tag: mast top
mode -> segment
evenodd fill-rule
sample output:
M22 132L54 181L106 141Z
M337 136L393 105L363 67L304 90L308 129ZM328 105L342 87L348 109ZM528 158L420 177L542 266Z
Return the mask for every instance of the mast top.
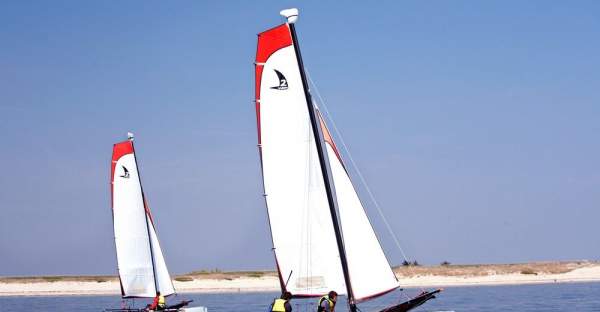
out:
M134 134L131 132L127 132L127 138L129 141L133 141L134 139Z
M298 17L298 9L296 8L288 8L290 9L285 9L281 11L280 10L280 15L281 15L287 19L287 23L292 24L293 24L297 21Z

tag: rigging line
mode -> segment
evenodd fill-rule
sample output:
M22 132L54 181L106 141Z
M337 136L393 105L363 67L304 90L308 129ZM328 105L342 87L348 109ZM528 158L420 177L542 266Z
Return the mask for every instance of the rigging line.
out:
M304 229L302 229L306 231L306 245L302 247L305 248L306 252L305 265L306 276L312 276L312 252L311 248L312 244L312 232L310 228L310 218L312 217L311 204L311 191L310 193L313 171L311 165L312 156L311 149L311 138L313 137L309 126L306 132L307 147L306 152L307 157L306 176L308 181L305 185L306 194L307 194L306 200L305 223L306 225ZM306 292L311 292L312 288L312 279L308 279L305 289Z
M323 107L326 114L326 118L330 121L336 134L351 163L360 180L377 210L385 225L388 231L392 237L395 244L403 256L404 260L408 262L408 258L400 244L399 240L392 229L383 212L370 189L358 167L355 162L343 138L334 121L330 116L331 115L316 85L312 79L307 69L305 69L308 79L314 88L320 103Z
M312 237L310 227L311 226L310 221L311 214L310 205L311 200L310 185L312 177L311 158L311 152L310 148L311 137L310 126L306 134L307 149L306 147L306 166L305 175L308 182L304 185L305 189L304 205L303 209L302 216L301 238L304 243L301 247L301 250L305 250L304 265L300 265L301 274L303 271L306 276L312 276L312 264L311 260L312 254L310 246L312 245ZM306 292L312 289L312 284L310 279L304 288ZM300 259L302 262L302 253L300 253Z

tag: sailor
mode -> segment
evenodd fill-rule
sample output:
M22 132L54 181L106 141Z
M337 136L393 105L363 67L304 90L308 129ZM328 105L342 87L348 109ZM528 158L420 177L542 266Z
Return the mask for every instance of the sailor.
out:
M337 292L333 291L331 291L325 296L321 297L319 301L318 306L317 312L334 312L335 307L337 299Z
M166 308L166 304L165 297L161 295L161 294L158 290L156 293L156 296L153 301L151 305L147 308L148 310L157 311L165 310Z
M271 310L273 312L290 312L293 310L289 301L292 297L291 293L287 291L284 291L280 297L280 298L274 300Z

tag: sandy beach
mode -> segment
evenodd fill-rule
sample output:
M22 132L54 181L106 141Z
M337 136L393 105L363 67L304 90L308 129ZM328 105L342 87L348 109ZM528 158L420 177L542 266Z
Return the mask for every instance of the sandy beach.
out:
M402 287L437 287L499 285L553 283L586 282L600 282L600 262L581 261L579 262L549 262L518 264L492 265L464 265L401 267L394 269ZM0 278L0 296L34 296L57 295L118 295L120 289L118 279L112 276L55 276L51 277L6 277ZM179 293L255 292L279 291L279 282L275 272L258 272L195 272L175 277L174 284Z

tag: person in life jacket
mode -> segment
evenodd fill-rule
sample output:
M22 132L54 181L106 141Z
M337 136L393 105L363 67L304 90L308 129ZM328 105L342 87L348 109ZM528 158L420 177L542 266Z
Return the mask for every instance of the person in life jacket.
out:
M275 299L271 306L271 312L290 312L292 311L292 307L289 301L292 297L291 293L287 291L286 291L282 293L282 294L279 299Z
M337 299L337 292L334 291L330 291L327 295L320 298L318 304L317 312L334 312Z
M153 301L152 304L147 307L147 310L159 311L167 309L166 308L166 304L165 297L160 294L161 293L157 291L156 296Z

